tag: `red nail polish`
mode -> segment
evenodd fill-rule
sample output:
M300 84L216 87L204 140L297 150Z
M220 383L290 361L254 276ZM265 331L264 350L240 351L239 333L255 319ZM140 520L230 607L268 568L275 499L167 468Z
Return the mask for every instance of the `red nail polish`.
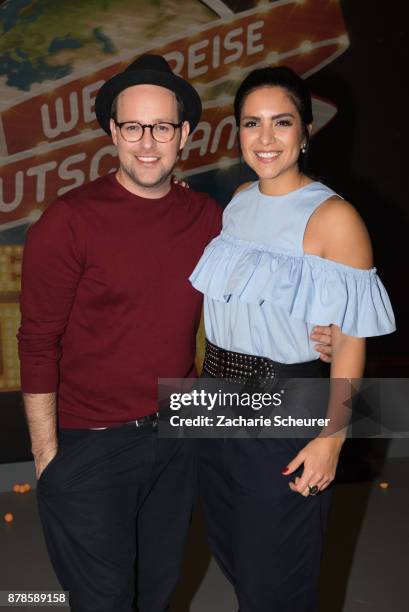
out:
M289 470L288 466L287 468L286 466L282 471L281 473L284 474L286 474Z

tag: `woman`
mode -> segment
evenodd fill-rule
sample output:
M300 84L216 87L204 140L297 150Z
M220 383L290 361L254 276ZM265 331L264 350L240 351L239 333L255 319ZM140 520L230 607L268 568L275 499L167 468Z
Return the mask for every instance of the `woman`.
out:
M225 210L222 233L210 243L190 279L194 287L204 293L207 346L204 368L205 376L224 377L226 362L236 372L230 380L242 381L255 363L264 381L273 372L283 378L321 377L323 367L308 335L313 325L332 325L333 352L330 376L334 379L355 379L363 374L365 355L365 337L389 333L396 329L389 300L372 264L371 244L364 224L354 208L325 185L310 179L300 168L309 143L312 126L311 97L303 80L287 67L256 69L241 84L235 98L235 114L243 157L260 179L239 189ZM241 612L312 612L317 609L316 589L330 490L345 434L329 435L342 426L343 422L310 440L293 438L202 440L200 444L202 496L208 537L215 557L236 590ZM299 409L303 402L307 407L312 386L306 381L294 389L287 410ZM327 415L336 420L340 406L333 394Z

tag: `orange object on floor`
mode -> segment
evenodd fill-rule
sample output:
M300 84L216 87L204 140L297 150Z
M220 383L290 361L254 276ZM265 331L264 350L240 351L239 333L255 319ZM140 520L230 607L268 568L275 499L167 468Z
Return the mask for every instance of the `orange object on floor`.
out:
M14 519L14 517L12 513L6 513L3 518L6 523L11 523Z

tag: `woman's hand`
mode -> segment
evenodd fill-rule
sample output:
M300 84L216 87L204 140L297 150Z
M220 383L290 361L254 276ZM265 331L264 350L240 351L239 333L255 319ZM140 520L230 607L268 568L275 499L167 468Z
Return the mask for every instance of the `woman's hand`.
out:
M294 482L289 482L289 486L292 491L297 492L306 497L310 496L310 487L318 486L318 491L324 490L334 480L340 452L344 441L344 437L317 437L309 442L286 467L282 473L286 476L291 474L304 464L303 472L301 477L296 477Z

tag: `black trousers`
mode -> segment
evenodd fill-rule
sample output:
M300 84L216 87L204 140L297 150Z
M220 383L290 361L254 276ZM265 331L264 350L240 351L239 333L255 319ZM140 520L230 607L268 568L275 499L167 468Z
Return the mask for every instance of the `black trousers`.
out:
M209 544L220 567L235 589L241 612L317 612L317 589L323 540L332 494L330 488L314 496L304 497L289 488L288 483L302 474L303 466L289 476L283 476L281 472L310 440L299 436L299 430L288 436L282 429L278 437L267 438L267 432L259 431L259 437L239 437L232 431L230 439L198 439L199 459L199 486ZM286 378L285 364L274 364L277 373L268 392L280 391L283 402L279 409L269 408L264 416L274 416L278 411L282 416L311 417L325 417L328 403L327 385L321 385L317 380L328 376L327 367L319 360L291 368L291 378ZM214 379L225 392L239 390L227 381ZM212 377L204 371L201 382L205 388Z
M317 495L306 498L290 490L287 483L300 474L301 470L287 477L282 475L281 471L305 444L308 440L279 438L265 439L203 439L198 441L199 455L199 486L209 544L217 561L228 580L234 585L241 612L317 612L317 587L323 538L330 503L331 491L327 489Z
M51 562L64 590L69 590L71 609L75 612L129 612L136 609L140 612L163 612L168 609L169 601L178 579L185 542L190 522L197 475L195 440L158 439L156 429L149 424L138 428L117 428L97 431L87 430L60 430L58 454L41 475L37 490L39 510Z

